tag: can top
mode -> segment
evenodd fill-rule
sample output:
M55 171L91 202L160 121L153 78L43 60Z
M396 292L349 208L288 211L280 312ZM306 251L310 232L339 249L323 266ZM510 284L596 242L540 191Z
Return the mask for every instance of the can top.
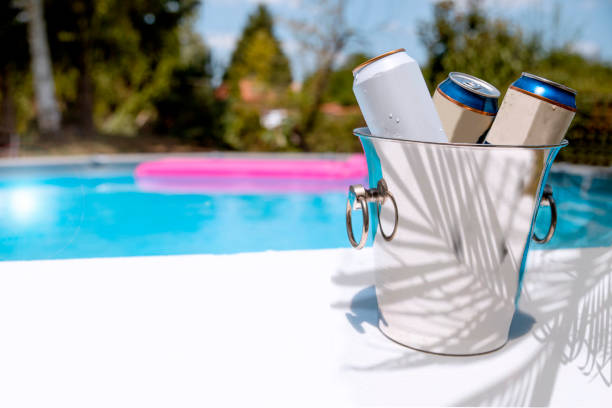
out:
M530 78L546 83L555 87L566 91L572 93L576 95L577 91L564 85L533 74L525 72L524 72L520 75Z
M536 98L572 111L576 112L576 91L568 87L529 73L523 73L520 78L515 81L511 84L510 88L529 95Z
M488 98L500 98L500 91L495 87L487 82L483 80L468 74L457 72L451 72L448 76L454 83L471 92Z
M354 76L363 68L371 63L388 56L397 53L401 52L405 52L405 48L402 48L398 49L387 52L375 57L368 60L360 64L352 70L353 76Z

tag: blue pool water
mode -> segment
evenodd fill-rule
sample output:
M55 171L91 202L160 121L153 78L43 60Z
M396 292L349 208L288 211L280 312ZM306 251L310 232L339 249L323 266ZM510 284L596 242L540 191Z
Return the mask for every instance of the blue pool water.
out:
M574 247L593 247L612 246L612 177L585 177L574 174L554 172L549 175L548 184L553 185L553 195L557 204L558 212L558 222L555 234L549 243L542 245L532 244L532 248L539 248L548 249ZM550 221L550 208L541 206L536 222L536 233L542 237L546 234Z
M225 193L178 193L159 191L144 191L132 177L134 166L97 166L77 170L68 168L25 173L0 174L0 260L22 260L179 254L223 254L250 251L348 247L344 217L346 195L344 187L320 192L256 193L249 194ZM537 248L553 248L579 246L612 246L612 179L593 179L586 188L581 176L553 173L550 177L559 206L559 227L555 236L549 244ZM548 214L543 210L536 225L541 231L546 225Z

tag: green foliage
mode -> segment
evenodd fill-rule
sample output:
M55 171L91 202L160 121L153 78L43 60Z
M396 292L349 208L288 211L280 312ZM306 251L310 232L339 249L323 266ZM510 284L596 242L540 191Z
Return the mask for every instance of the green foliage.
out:
M224 76L225 80L229 81L234 92L237 90L236 85L241 78L252 78L264 84L279 88L287 87L291 82L291 74L289 66L289 62L282 49L280 43L275 36L273 29L273 19L265 5L259 5L254 13L250 15L247 23L232 55L230 63Z
M455 11L453 1L442 1L435 5L433 22L419 24L419 35L428 52L428 59L423 69L431 91L452 71L461 71L482 78L503 89L529 67L533 66L543 51L537 36L525 37L517 28L502 20L491 20L486 18L478 1L471 1L466 12Z
M554 49L545 49L538 35L525 36L518 28L503 20L492 20L486 17L479 1L474 0L469 3L466 12L456 10L453 1L442 1L435 4L433 21L422 23L419 28L419 35L428 52L428 59L423 71L432 91L452 71L464 72L484 79L504 91L523 72L530 72L577 89L577 113L567 134L570 145L560 151L559 160L588 164L607 165L612 164L612 83L612 66L598 61L590 61L572 51L569 43Z
M186 140L210 147L217 147L222 145L223 129L220 117L223 113L224 104L214 99L210 81L211 74L210 63L210 55L202 49L199 55L192 56L187 60L176 65L171 72L169 85L153 97L152 102L158 112L154 127L155 134L169 134L180 136Z
M328 87L324 97L325 102L336 102L344 106L355 106L357 103L352 90L353 80L352 69L369 59L369 57L362 53L357 53L349 56L339 69L335 70L330 76Z
M318 114L312 130L305 137L305 144L310 151L321 152L327 151L342 152L357 152L361 150L359 139L352 135L352 129L366 125L359 113L347 113L339 115ZM370 58L361 52L348 56L342 65L331 72L323 94L323 103L336 103L344 107L355 107L357 103L352 90L353 78L352 69ZM305 79L301 93L295 96L294 103L299 116L305 116L314 103L317 83L320 79L321 72L316 72ZM288 132L289 136L295 128L290 128ZM297 122L302 118L298 118L293 122Z
M273 18L265 6L258 6L248 20L224 76L231 95L223 102L213 96L210 53L192 27L200 0L45 0L45 15L57 94L66 124L87 127L88 122L105 133L145 137L147 133L171 135L192 145L243 150L265 150L360 151L359 140L351 134L352 129L363 125L363 119L353 108L356 104L352 91L352 68L368 58L362 54L353 54L339 67L325 66L305 80L301 92L292 93L289 88L292 79L289 63L275 34ZM576 88L578 111L567 136L571 146L560 151L559 160L604 165L612 165L612 65L578 56L567 43L552 49L545 47L540 34L526 34L508 21L490 18L483 12L482 1L472 0L459 10L452 0L435 3L432 19L419 25L419 35L428 52L423 71L431 90L452 71L465 72L487 80L504 91L524 70ZM27 134L33 122L33 100L26 27L13 1L0 2L0 41L4 45L0 57L0 125ZM259 118L267 109L284 107L290 115L279 129L265 130ZM241 79L249 79L259 93L255 101L241 101L238 84ZM319 112L321 103L334 102L345 107L337 116Z
M223 119L225 130L224 142L230 147L239 150L274 150L283 149L287 144L287 139L282 129L266 130L260 125L260 115L269 108L288 105L288 87L291 82L291 74L288 60L274 34L273 18L264 5L259 5L249 19L233 52L230 63L224 75L224 82L229 88L231 96L227 102L227 109ZM242 79L248 79L252 91L257 94L255 101L241 101L239 84Z
M11 133L17 130L24 131L27 120L18 121L16 115L23 117L31 115L32 110L28 103L24 106L21 102L32 94L29 84L29 60L26 24L19 19L20 11L12 1L2 1L0 5L0 41L2 48L0 55L0 133ZM0 145L8 136L0 134Z
M264 130L260 123L259 113L255 108L244 105L235 105L233 108L228 110L224 118L226 131L225 141L232 149L239 150L267 150L261 136Z
M134 135L141 131L153 128L174 134L185 132L186 139L195 139L204 144L206 139L216 139L215 135L203 136L203 127L208 127L218 134L218 114L213 103L207 51L201 41L196 40L191 27L193 14L199 4L199 0L139 0L135 1L103 0L92 2L81 0L46 0L45 11L50 46L54 63L58 97L63 103L67 123L94 123L104 132ZM180 113L180 117L168 121L168 116ZM194 123L186 127L187 117L193 118ZM170 96L171 93L180 89L181 95ZM205 113L198 112L206 106Z
M559 152L559 160L580 163L604 166L612 165L612 93L584 92L577 99L578 111L568 135L570 145Z
M307 135L307 142L312 152L358 152L362 151L360 142L358 138L352 134L352 130L366 125L360 113L342 116L322 115L315 125L314 131Z

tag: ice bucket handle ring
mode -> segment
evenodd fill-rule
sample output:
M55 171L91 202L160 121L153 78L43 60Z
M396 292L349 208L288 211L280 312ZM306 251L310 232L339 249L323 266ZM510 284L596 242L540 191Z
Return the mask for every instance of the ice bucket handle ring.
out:
M546 200L551 208L551 220L549 228L547 233L544 238L539 238L534 231L532 237L535 242L539 244L544 244L549 242L552 238L555 232L557 223L557 213L556 204L553 197L553 191L550 185L546 184L542 196L542 201Z
M398 208L394 197L390 192L384 179L380 179L375 189L365 189L362 184L351 185L349 189L346 207L346 228L349 241L354 248L359 249L363 248L366 243L369 230L369 214L368 203L372 202L376 203L377 216L381 234L386 241L391 241L394 237L397 231L398 221ZM388 198L394 206L394 226L390 235L386 235L382 227L380 220L380 213L383 205ZM363 216L363 222L360 241L356 241L353 233L352 222L352 215L353 205L355 201L359 202Z

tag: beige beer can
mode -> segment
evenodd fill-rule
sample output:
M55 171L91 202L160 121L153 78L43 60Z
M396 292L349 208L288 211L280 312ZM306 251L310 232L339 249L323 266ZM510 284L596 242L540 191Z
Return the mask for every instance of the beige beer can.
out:
M528 145L532 146L547 145L557 145L561 142L571 123L576 111L575 95L576 91L563 85L529 73L523 73L509 88L504 98L497 116L486 138L486 143L490 144L511 145Z
M451 143L481 143L485 134L493 122L498 109L499 90L484 80L464 73L456 72L451 72L448 76L436 89L433 96L433 102L442 122L443 128Z

